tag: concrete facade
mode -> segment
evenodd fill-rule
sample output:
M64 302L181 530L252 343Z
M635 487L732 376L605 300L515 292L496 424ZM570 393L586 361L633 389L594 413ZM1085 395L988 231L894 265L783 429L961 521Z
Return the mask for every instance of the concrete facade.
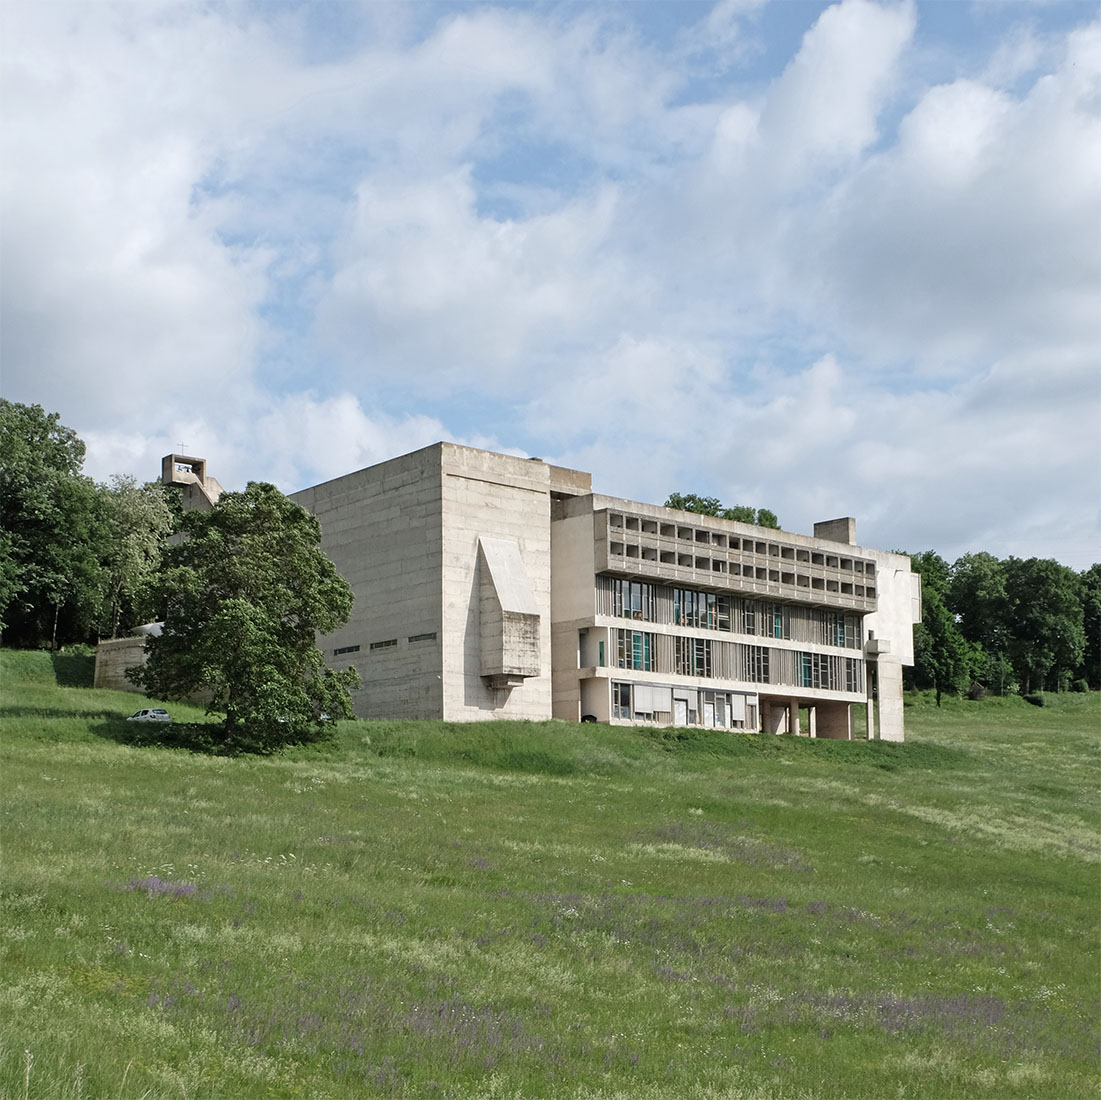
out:
M357 714L366 717L442 718L457 721L494 717L545 719L551 714L550 511L552 486L560 479L551 465L442 443L294 494L292 498L314 513L322 524L324 549L357 595L347 626L320 641L327 658L334 667L356 667L363 683L352 699Z
M126 677L126 669L143 665L146 659L146 637L140 634L116 639L100 641L97 646L95 659L93 687L139 693L143 690Z
M865 736L902 740L901 668L913 662L912 625L920 619L920 586L907 557L858 546L850 516L816 525L815 536L804 536L593 494L590 475L526 459L441 443L293 494L322 522L323 547L357 595L349 624L319 642L332 666L357 668L363 682L352 703L362 717L442 718L457 721L497 718L596 720L627 724L696 725L836 738L854 737L853 704L868 702Z

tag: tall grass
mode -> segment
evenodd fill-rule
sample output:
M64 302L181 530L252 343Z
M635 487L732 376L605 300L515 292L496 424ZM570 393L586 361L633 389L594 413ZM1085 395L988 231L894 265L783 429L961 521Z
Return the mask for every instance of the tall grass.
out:
M139 697L64 685L48 656L0 652L3 845L0 1095L16 1098L427 1097L1048 1097L1094 1096L1097 1083L1098 696L1065 696L1040 709L1015 701L911 703L905 746L537 723L342 723L335 741L269 758L226 758L126 743ZM200 722L201 711L172 705L173 716Z

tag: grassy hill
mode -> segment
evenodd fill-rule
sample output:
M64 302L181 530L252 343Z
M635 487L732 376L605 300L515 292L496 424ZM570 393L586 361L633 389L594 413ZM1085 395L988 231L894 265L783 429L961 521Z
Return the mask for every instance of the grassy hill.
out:
M1099 745L1101 706L1097 695L1052 697L1042 709L1014 700L912 702L905 746L545 723L342 723L336 743L268 758L223 758L128 743L137 696L91 690L82 661L0 650L3 879L0 931L0 1095L25 1100L263 1097L533 1097L791 1100L798 1098L1094 1097L1098 1081ZM172 705L174 717L198 719L199 711Z

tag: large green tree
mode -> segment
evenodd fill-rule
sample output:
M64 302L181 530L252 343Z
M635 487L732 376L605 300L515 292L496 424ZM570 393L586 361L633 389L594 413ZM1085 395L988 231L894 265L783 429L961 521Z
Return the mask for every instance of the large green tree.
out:
M1010 556L1004 563L1011 635L1009 640L1008 655L1024 691L1043 690L1059 690L1065 687L1080 665L1085 647L1085 639L1079 577L1073 570L1053 560L1032 559L1022 560Z
M1010 603L1006 589L1005 563L989 553L979 552L962 555L952 565L950 587L946 595L947 604L955 616L961 633L967 641L978 647L979 660L974 671L974 678L995 693L1003 695L1017 690L1019 686L1013 666L1009 658L1009 646L1013 628Z
M250 482L244 492L223 494L211 512L188 512L183 521L184 542L168 547L153 592L165 610L163 633L149 642L147 664L131 674L149 693L168 698L205 695L210 712L224 713L223 740L229 751L270 751L287 744L315 740L325 735L326 717L350 717L349 691L359 681L355 672L327 670L315 642L317 632L328 633L346 621L352 604L352 591L320 549L320 526L315 517L268 484Z
M106 514L100 489L82 471L86 447L73 430L61 424L58 413L46 413L40 405L29 406L0 399L0 622L6 644L32 647L92 637L102 598L103 574L101 563L107 538Z
M931 549L911 556L912 568L922 577L922 622L915 625L913 634L915 659L911 677L916 687L931 688L936 692L936 703L940 707L942 693L957 694L969 688L979 649L966 640L957 626L955 616L949 609L950 570L948 564Z
M702 496L692 493L671 493L665 503L665 507L776 529L780 527L779 521L775 513L768 509L755 509L749 506L742 505L731 507L724 507L719 498Z
M159 483L136 484L134 477L115 475L104 492L107 509L108 539L105 550L104 573L104 596L101 609L100 632L113 638L118 636L120 628L129 628L147 619L142 598L159 563L164 540L173 527L174 519L167 499Z
M1101 564L1096 563L1080 574L1080 591L1083 614L1084 644L1082 664L1080 674L1094 690L1101 689Z
M988 654L1003 654L1007 650L1011 621L1004 563L989 553L979 552L961 556L952 565L948 602L958 619L960 631L969 641L979 643Z

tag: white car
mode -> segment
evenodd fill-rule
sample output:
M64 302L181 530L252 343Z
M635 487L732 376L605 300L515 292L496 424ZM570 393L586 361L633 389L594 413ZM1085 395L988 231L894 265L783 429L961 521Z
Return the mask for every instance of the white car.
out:
M160 708L146 708L139 711L127 718L127 721L156 722L171 722L171 718L167 710Z

